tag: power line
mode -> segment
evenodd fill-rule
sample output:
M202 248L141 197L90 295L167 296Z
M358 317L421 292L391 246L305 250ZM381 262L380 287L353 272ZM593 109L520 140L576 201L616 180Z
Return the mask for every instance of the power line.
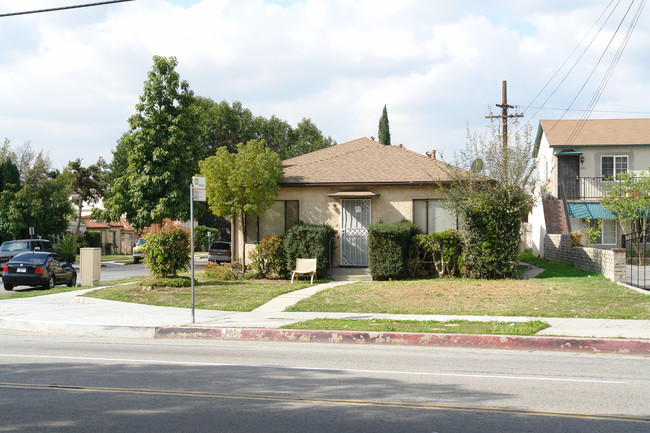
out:
M109 0L111 1L106 1L86 4L67 6L55 8L44 9L28 11L0 14L0 18L5 17L32 14L50 12L82 8L98 6L126 2L135 1L133 0Z
M571 109L563 108L559 108L547 107L539 106L541 107L533 106L529 106L528 108L543 110L556 111L567 111L580 112L584 112L588 111L596 113L607 113L630 114L650 114L650 112L636 111L631 111L609 110L595 110L581 109L569 108Z

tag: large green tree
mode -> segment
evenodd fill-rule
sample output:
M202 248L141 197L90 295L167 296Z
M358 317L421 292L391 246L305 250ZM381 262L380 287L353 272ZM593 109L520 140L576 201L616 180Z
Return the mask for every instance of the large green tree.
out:
M109 220L118 220L123 213L137 230L141 230L154 223L161 223L165 218L176 219L187 219L189 214L189 187L192 177L197 171L202 152L198 139L199 134L197 109L194 96L187 81L181 80L176 70L177 58L154 56L154 64L150 71L134 115L129 118L130 131L122 136L118 146L126 156L126 170L114 178L111 195L104 201Z
M386 104L383 109L382 114L379 121L378 132L378 139L379 143L387 145L391 145L391 137L388 117Z
M250 110L243 107L241 103L236 101L231 104L225 101L217 103L208 98L196 97L195 102L199 110L200 116L199 124L200 132L199 140L204 151L204 157L212 156L218 148L225 147L231 152L235 152L239 143L245 143L251 140L264 140L265 147L277 153L283 160L336 144L332 137L325 137L312 121L308 118L303 118L294 129L287 121L273 115L269 119L262 116L254 116Z
M5 184L4 188L0 193L0 239L11 238L27 237L29 227L34 227L36 234L44 236L63 233L68 227L68 219L73 211L69 199L69 190L66 177L56 171L50 170L51 162L48 156L41 151L36 153L28 143L16 149L11 149L6 139L0 153L5 160L16 158L20 161L20 165L12 164L10 169L12 181Z
M252 140L245 144L239 144L236 153L231 153L224 147L217 149L216 154L200 162L201 174L206 177L207 199L210 208L215 215L229 217L232 221L240 220L245 234L245 215L252 215L261 217L273 203L279 191L279 185L283 177L283 169L281 159L276 153L264 147L264 141ZM242 265L245 270L245 248L242 242Z

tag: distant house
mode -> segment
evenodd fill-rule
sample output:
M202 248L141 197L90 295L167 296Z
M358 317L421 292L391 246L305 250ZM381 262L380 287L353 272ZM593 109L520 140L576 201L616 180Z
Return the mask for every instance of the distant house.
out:
M133 247L138 237L138 233L130 226L126 219L122 219L118 222L113 222L107 223L103 221L90 219L89 217L83 217L82 220L85 227L85 231L101 231L102 245L104 253L121 254L132 254Z
M537 160L537 169L545 188L544 198L531 214L533 253L543 255L545 234L560 234L575 231L584 232L588 218L593 225L600 219L602 223L601 233L594 246L600 248L612 248L620 245L622 230L615 217L600 204L603 193L602 185L615 180L617 174L624 172L632 173L647 170L650 165L650 119L634 119L564 120L542 120L539 125L533 155Z
M411 220L425 233L443 231L449 228L457 228L456 216L442 206L442 195L439 186L451 184L449 173L453 167L435 159L435 151L428 156L409 151L401 145L396 146L384 145L368 138L360 138L283 161L284 177L277 200L263 217L246 216L246 234L241 227L241 221L235 222L233 236L235 254L241 254L241 243L245 242L248 251L263 238L271 234L281 235L299 221L314 224L327 224L333 226L338 236L332 240L333 267L368 267L368 226L373 223L388 223Z

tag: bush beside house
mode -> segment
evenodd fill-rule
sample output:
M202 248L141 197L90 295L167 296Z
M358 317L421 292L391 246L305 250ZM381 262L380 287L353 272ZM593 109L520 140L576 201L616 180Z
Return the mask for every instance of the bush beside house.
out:
M374 279L381 279L398 278L406 275L409 256L409 252L413 237L418 233L418 227L410 221L403 221L402 222L389 224L383 223L371 224L368 229L369 263L370 272Z
M284 236L283 246L285 251L287 268L292 271L295 268L296 258L317 258L317 275L323 276L328 274L331 259L330 254L330 242L335 233L331 226L324 224L319 225L307 224L301 222L293 226Z

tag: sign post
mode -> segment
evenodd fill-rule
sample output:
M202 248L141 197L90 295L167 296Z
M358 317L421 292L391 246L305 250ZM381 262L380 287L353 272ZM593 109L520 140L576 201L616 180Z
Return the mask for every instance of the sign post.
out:
M194 201L206 201L206 177L193 177L190 187L190 220L191 242L191 293L192 315L192 323L195 324L195 290L194 267L194 219L193 212L194 208L193 205Z

